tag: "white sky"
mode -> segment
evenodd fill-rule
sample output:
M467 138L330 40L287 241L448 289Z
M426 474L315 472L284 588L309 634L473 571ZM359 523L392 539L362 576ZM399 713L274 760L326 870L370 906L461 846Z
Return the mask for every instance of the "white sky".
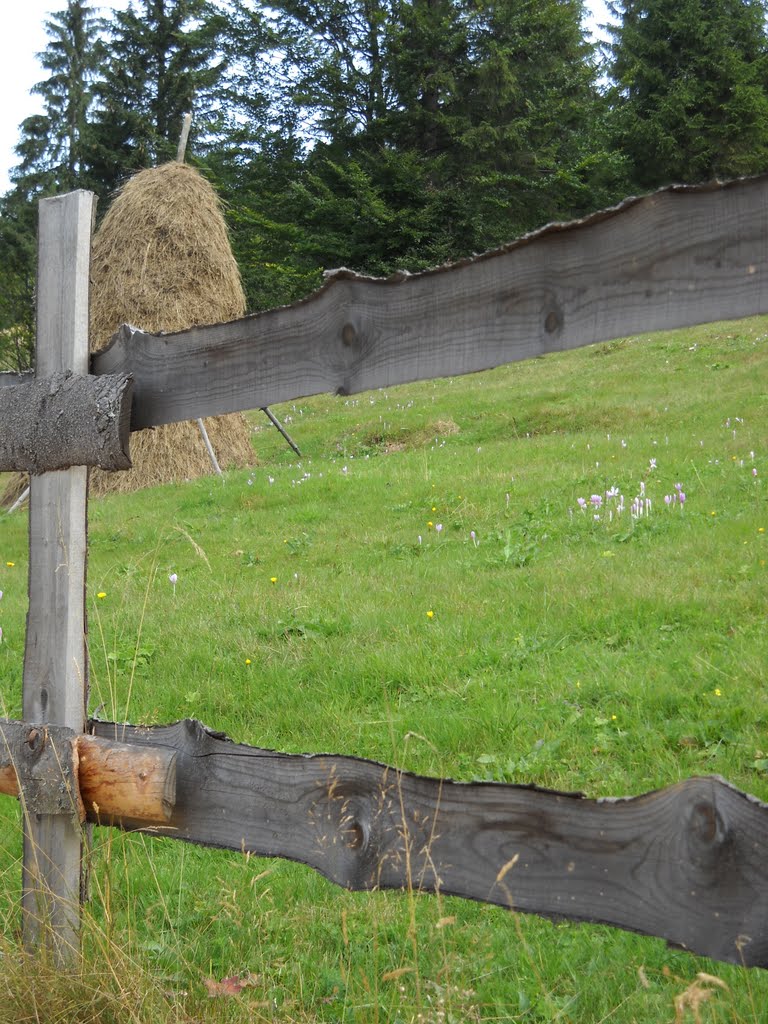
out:
M45 77L35 55L44 49L47 41L44 24L50 13L60 11L66 6L63 0L1 0L3 11L0 22L0 162L0 195L9 189L8 172L18 162L13 150L18 140L18 126L23 120L41 109L39 98L29 92L31 87ZM587 0L586 6L592 13L590 25L608 21L604 0ZM100 9L105 13L111 9L126 9L129 0L105 0Z

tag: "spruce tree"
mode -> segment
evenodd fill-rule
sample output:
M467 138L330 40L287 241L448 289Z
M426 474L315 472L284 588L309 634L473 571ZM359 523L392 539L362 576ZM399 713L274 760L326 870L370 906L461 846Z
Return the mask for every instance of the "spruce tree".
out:
M34 86L32 91L43 99L43 113L29 117L20 125L20 140L16 149L20 162L12 173L12 179L27 198L43 192L65 191L78 187L93 187L91 174L92 140L88 118L94 102L94 85L103 57L99 36L99 21L87 0L68 0L66 8L52 15L45 23L49 42L39 58L43 68L50 73L48 77Z
M318 281L320 268L344 264L379 275L400 267L415 270L500 244L551 219L570 217L609 203L625 193L620 159L607 150L602 129L603 103L596 86L596 60L582 30L583 4L578 0L380 0L277 0L267 8L253 0L229 0L228 9L240 11L239 31L228 35L229 76L239 67L238 87L230 89L230 119L221 148L207 159L226 183L228 173L218 154L228 151L238 168L226 185L237 252L244 254L244 271L252 305L270 304L282 283ZM243 70L258 84L251 92Z
M138 169L162 162L175 156L185 112L195 112L192 137L205 133L207 102L220 73L216 60L214 34L208 17L211 13L205 0L133 0L125 11L115 11L107 26L109 56L98 91L99 110L96 122L96 132L99 149L99 174L111 188Z
M618 0L610 7L620 22L612 31L608 68L614 83L611 127L614 144L629 159L634 185L647 190L673 181L693 182L760 172L768 168L768 41L765 34L766 0Z

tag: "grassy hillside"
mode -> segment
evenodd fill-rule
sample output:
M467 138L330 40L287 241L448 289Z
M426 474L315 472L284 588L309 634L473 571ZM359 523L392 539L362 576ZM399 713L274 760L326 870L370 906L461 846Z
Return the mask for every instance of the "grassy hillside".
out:
M768 537L768 320L756 320L628 339L466 378L433 382L351 397L312 399L275 409L304 451L299 461L261 414L252 415L257 463L252 471L91 503L89 593L92 707L103 717L155 723L193 716L241 741L282 750L350 753L452 778L526 782L598 796L636 794L694 774L716 773L768 801ZM96 830L86 963L53 1008L46 1008L53 985L45 970L21 975L14 945L20 850L17 807L0 801L0 911L6 923L5 957L0 961L0 1021L488 1021L659 1022L697 1004L703 1021L768 1021L768 976L694 958L656 941L595 926L557 925L456 899L394 894L349 894L300 866ZM0 682L4 715L20 715L27 558L26 512L0 521ZM237 995L208 995L213 983L237 974L250 983ZM700 970L716 976L728 988L695 978Z

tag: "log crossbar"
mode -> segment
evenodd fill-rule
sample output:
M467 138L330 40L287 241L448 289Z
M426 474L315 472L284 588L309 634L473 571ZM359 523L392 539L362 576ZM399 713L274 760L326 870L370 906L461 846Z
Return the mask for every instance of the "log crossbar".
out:
M130 469L129 445L132 378L126 373L106 375L101 377L73 375L70 371L30 380L23 380L2 389L0 403L0 472L19 471L37 474L80 466L96 466L106 470Z
M74 815L77 821L120 826L124 823L166 825L170 822L176 800L176 772L178 752L169 746L153 747L132 745L89 734L76 736L71 729L4 720L0 720L0 794L19 797L25 807L41 813Z

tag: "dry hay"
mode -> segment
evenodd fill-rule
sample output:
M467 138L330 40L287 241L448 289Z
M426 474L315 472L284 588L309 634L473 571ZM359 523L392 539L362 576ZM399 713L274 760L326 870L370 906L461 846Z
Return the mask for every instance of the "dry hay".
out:
M182 330L189 327L235 319L245 314L245 298L238 269L231 250L220 203L211 185L194 168L175 162L139 172L121 190L93 238L91 264L90 350L102 350L122 323L128 322L150 332ZM127 492L162 483L179 482L214 472L197 423L187 421L132 434L130 448L133 468L126 472L91 471L91 493ZM221 468L252 464L255 460L246 418L237 414L209 418L204 423ZM26 477L16 473L8 482L0 502L10 506L26 487Z
M232 254L221 205L211 185L197 171L187 165L175 162L139 172L124 185L97 231L92 243L90 335L92 352L104 348L122 322L129 323L151 332L172 332L195 326L235 319L245 314L245 298L237 265ZM134 468L124 473L91 472L92 491L98 494L131 491L159 483L180 482L214 472L197 424L186 421L132 434L130 452ZM246 465L255 461L246 418L237 414L207 419L204 423L221 468Z

